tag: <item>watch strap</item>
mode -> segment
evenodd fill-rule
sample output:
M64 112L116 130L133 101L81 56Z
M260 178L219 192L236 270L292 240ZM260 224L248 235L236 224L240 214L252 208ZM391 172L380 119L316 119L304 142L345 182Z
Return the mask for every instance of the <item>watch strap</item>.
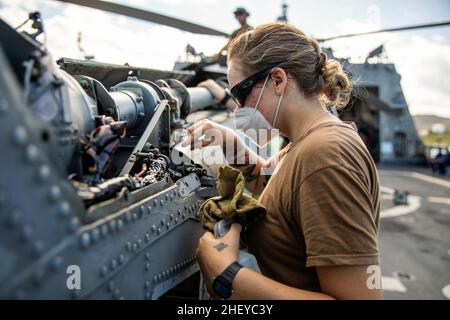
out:
M244 267L238 262L236 261L232 263L219 275L228 282L229 282L231 288L232 281L240 269Z

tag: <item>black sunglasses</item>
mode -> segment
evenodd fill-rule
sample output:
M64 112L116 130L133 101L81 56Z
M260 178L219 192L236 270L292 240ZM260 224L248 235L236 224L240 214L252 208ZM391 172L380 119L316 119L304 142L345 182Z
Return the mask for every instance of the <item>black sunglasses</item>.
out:
M282 61L280 62L274 63L270 65L264 69L255 73L243 80L238 83L230 89L230 94L233 99L239 106L243 106L247 98L251 92L254 86L263 79L271 72L273 68L278 67L286 63L288 61Z

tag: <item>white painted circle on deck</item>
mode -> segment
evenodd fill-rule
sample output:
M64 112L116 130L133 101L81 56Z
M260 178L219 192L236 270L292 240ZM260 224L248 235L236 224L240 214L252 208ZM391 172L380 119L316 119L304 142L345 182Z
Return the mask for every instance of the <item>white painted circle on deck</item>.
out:
M445 286L442 290L443 295L448 299L450 300L450 284L449 284Z
M421 204L421 197L417 196L410 195L409 197L408 195L408 204L404 205L398 205L388 209L382 210L380 212L380 217L383 218L388 218L395 217L412 213L413 212L420 208Z

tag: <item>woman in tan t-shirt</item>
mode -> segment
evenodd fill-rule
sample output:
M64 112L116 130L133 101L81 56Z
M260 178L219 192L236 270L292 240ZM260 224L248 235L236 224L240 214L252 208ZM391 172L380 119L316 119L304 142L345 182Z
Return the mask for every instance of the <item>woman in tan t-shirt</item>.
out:
M248 149L232 130L206 119L189 128L191 148L200 147L220 140L226 150L231 145L244 157L246 163L237 167L244 172L247 190L260 195L259 199L268 211L264 218L246 230L249 251L256 256L262 275L246 268L240 269L232 280L233 298L240 299L369 299L381 297L381 275L379 269L378 230L379 216L379 183L375 165L353 125L344 123L327 111L329 107L343 108L349 102L350 81L337 60L328 60L316 41L293 26L285 23L269 23L258 27L234 39L230 44L228 52L228 78L232 96L240 107L250 107L256 110L244 125L250 126L263 123L276 129L291 142L268 162ZM202 272L210 289L212 280L237 259L241 226L235 223L224 237L217 239L208 231L199 241L198 256ZM274 168L271 175L263 174L267 168ZM209 131L205 139L196 139ZM236 161L236 156L227 161Z

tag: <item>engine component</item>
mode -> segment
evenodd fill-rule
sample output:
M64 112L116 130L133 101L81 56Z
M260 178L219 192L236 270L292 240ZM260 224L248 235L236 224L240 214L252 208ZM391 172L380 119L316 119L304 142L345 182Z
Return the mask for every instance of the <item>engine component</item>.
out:
M110 298L155 299L199 271L195 254L197 241L203 232L196 213L204 199L215 194L214 179L206 175L203 168L189 164L174 165L169 157L171 145L177 140L170 137L172 132L181 132L188 125L185 118L197 103L207 95L191 96L191 89L176 80L160 80L131 76L124 81L115 82L109 90L99 81L87 75L72 75L58 68L43 45L25 33L19 33L0 19L0 131L0 144L7 150L0 160L0 258L3 262L0 272L0 298L13 298L101 299ZM67 287L68 272L73 266L82 270L81 287Z
M86 138L81 140L83 145L82 152L83 168L86 168L86 173L94 176L93 180L94 184L100 182L102 176L104 176L105 172L112 160L112 157L126 133L126 121L113 121L109 124L104 124L98 127L90 134Z
M136 189L138 186L137 182L133 180L130 176L125 176L123 177L119 177L113 178L101 183L97 184L94 186L74 180L72 183L77 188L78 192L78 196L86 203L93 203L101 201L113 196L123 189L124 187L130 190Z

